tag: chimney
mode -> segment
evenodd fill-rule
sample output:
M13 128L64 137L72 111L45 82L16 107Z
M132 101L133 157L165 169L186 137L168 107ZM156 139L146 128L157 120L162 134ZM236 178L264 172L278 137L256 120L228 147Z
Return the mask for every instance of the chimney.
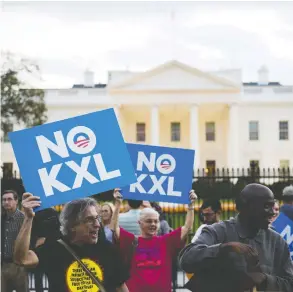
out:
M269 83L269 71L265 65L263 65L263 67L262 65L258 71L258 84L261 85L268 85Z
M86 70L84 74L84 87L94 87L95 83L94 85L94 72L87 70Z

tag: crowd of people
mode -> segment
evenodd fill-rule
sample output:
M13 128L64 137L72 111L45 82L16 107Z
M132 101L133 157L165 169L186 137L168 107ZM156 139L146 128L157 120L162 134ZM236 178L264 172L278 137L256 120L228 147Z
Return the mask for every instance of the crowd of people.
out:
M194 206L197 196L192 189L189 194L190 202L187 209L184 226L172 229L166 219L159 204L135 200L128 200L125 208L126 212L120 213L123 197L119 188L113 191L113 203L107 202L100 205L94 198L84 198L72 201L65 205L60 215L52 207L35 213L34 208L41 206L40 198L28 192L22 195L22 209L19 210L18 194L11 189L2 193L2 211L1 292L29 292L27 271L35 273L35 281L41 281L44 273L48 278L50 292L87 292L91 291L124 292L170 292L172 288L172 265L178 261L183 271L187 273L189 280L185 288L195 292L233 292L264 291L293 292L293 267L287 243L273 228L273 223L281 212L293 221L293 185L284 188L281 207L270 189L260 184L248 184L237 197L236 204L238 215L228 220L221 220L222 210L220 201L212 199L204 200L199 211L202 224L193 235L191 243L186 244L194 223Z

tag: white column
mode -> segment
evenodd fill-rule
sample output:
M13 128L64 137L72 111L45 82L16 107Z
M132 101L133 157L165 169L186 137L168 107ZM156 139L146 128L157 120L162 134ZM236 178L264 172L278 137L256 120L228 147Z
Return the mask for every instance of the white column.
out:
M192 105L190 108L190 148L194 150L195 150L194 170L197 170L200 166L200 152L199 133L199 122L198 105Z
M160 126L159 121L159 110L158 106L153 106L151 109L151 144L159 146L159 135L160 129L159 131Z
M236 104L231 104L229 110L228 134L227 161L227 166L230 168L236 168L240 167L239 162L239 119L238 121L239 115L239 106Z

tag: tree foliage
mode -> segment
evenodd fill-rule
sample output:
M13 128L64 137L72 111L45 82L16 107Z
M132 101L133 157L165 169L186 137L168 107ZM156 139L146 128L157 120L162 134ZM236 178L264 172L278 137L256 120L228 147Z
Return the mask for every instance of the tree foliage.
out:
M44 91L41 89L29 88L29 86L21 81L19 77L19 73L24 72L28 74L32 74L39 69L38 66L28 63L28 60L21 59L19 64L15 64L15 61L9 60L9 64L8 68L4 68L7 63L2 66L1 79L1 128L4 133L6 133L11 129L11 125L16 124L23 124L27 127L30 127L42 124L47 121L46 111L47 111L44 99Z

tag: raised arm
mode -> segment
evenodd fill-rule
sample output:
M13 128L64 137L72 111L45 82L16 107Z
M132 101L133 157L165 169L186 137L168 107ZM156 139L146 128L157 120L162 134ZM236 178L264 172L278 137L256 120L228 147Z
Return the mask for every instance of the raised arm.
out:
M194 204L197 197L193 189L190 192L190 197L189 195L190 202L188 205L187 213L185 223L181 230L181 239L182 241L186 240L188 234L192 228L194 221Z
M22 204L25 215L24 221L15 242L14 253L14 262L21 265L28 267L36 267L39 262L37 255L31 250L29 250L31 235L32 224L35 213L33 212L33 208L41 206L40 205L39 197L36 197L29 193L24 193L23 195Z
M115 189L113 194L115 202L114 204L115 208L111 219L110 228L111 229L113 230L115 234L117 239L121 238L120 237L119 217L120 208L122 203L122 196L120 192L119 193L120 189Z

